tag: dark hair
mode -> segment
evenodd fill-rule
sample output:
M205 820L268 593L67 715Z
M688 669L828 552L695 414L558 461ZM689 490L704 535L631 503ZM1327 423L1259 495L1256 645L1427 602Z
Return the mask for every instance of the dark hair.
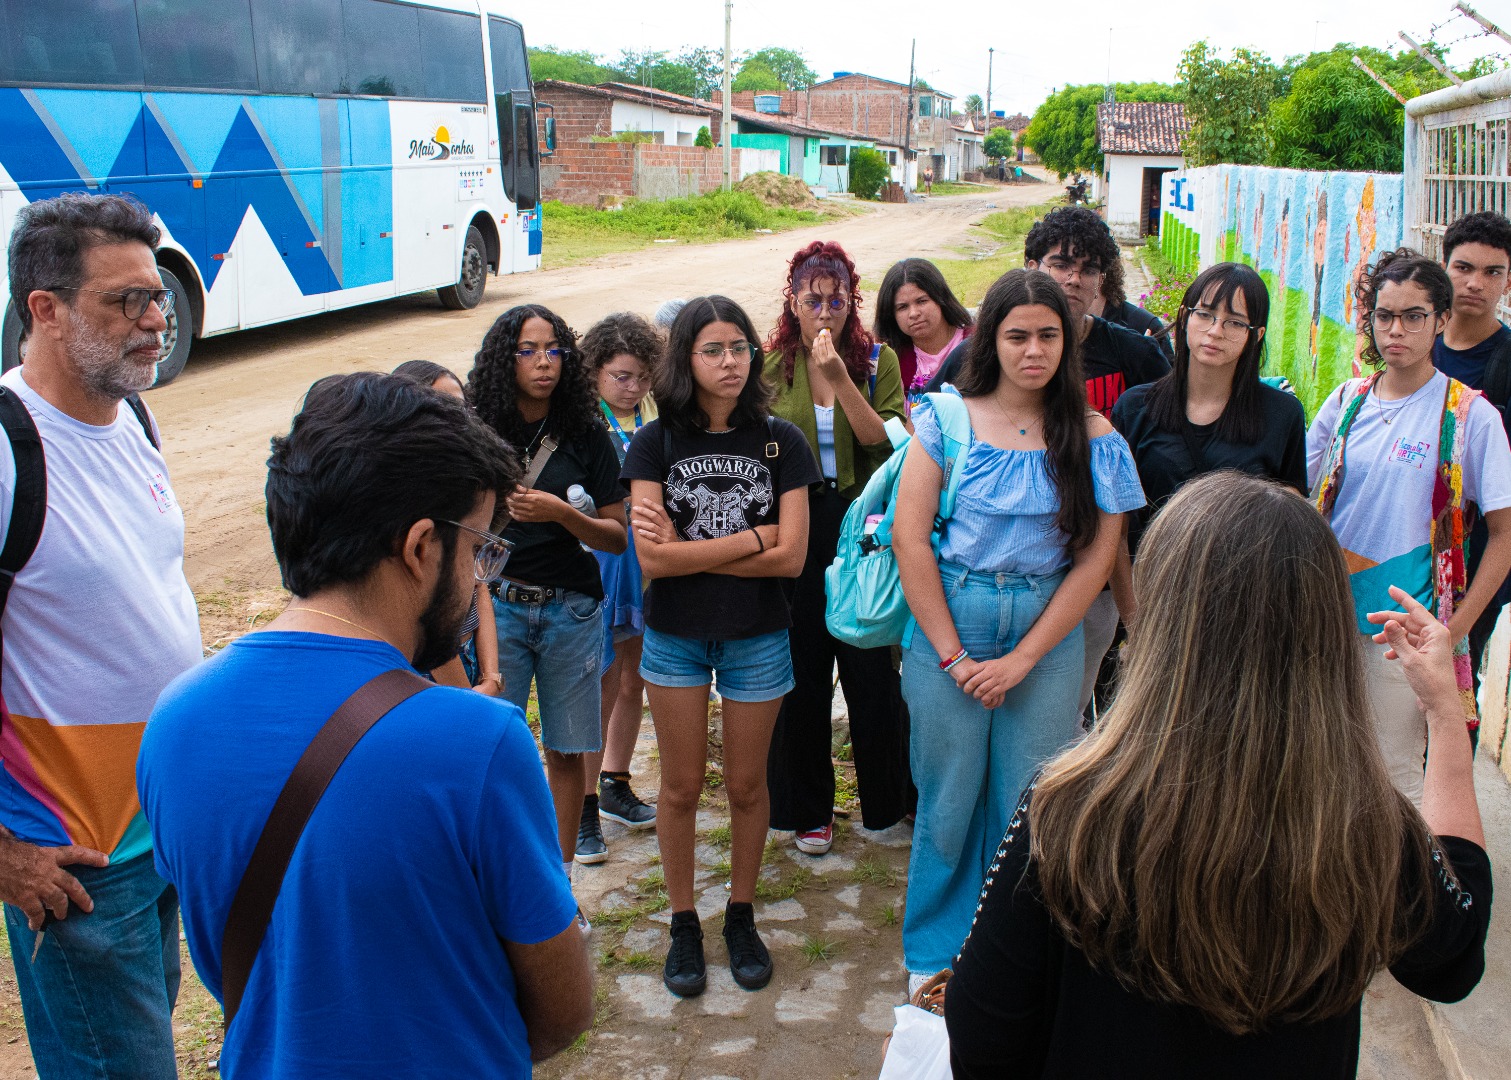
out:
M410 527L418 520L460 519L473 511L483 493L509 491L518 480L519 468L512 449L455 398L431 391L406 378L361 372L324 377L312 385L287 435L273 437L265 493L269 528L285 588L302 598L328 587L363 579L384 559L393 555Z
M107 244L140 242L155 252L162 238L149 210L137 198L127 195L96 195L72 191L50 199L29 203L18 211L9 245L8 263L11 298L24 332L30 332L32 319L27 300L33 291L82 286L84 278L84 252L91 247Z
M1257 329L1266 327L1269 313L1269 293L1259 274L1247 265L1225 261L1202 271L1184 293L1173 331L1175 360L1171 370L1152 385L1148 393L1148 410L1156 426L1168 432L1180 432L1185 422L1190 363L1190 348L1186 330L1191 309L1199 305L1232 310L1232 297L1241 293L1245 302L1246 317L1252 328L1236 367L1228 400L1217 422L1216 437L1229 443L1254 444L1263 437L1264 419L1259 378L1264 346Z
M1073 551L1087 547L1096 537L1098 514L1090 462L1090 441L1087 432L1088 409L1079 350L1078 328L1062 288L1046 273L1037 270L1015 269L1004 274L989 289L978 312L977 327L969 342L957 389L968 398L994 393L1002 375L997 350L997 332L1013 308L1040 304L1053 310L1061 322L1063 347L1059 366L1045 389L1043 401L1043 428L1046 445L1046 468L1059 493L1060 505L1055 521Z
M531 318L541 318L551 325L559 347L563 350L561 377L550 398L546 429L562 443L575 439L599 425L598 396L578 350L576 335L560 316L540 305L526 304L511 308L498 317L485 336L467 378L466 393L481 419L512 444L521 447L527 445L527 429L518 410L515 354L524 323Z
M1499 213L1492 211L1483 211L1463 216L1448 227L1442 239L1443 260L1445 264L1451 259L1454 249L1465 243L1477 243L1501 250L1511 259L1511 220Z
M1388 283L1416 283L1426 291L1435 314L1451 311L1453 296L1452 284L1445 267L1409 247L1401 247L1381 255L1373 265L1367 267L1355 287L1355 297L1363 318L1375 310L1379 289ZM1361 357L1372 366L1379 366L1384 362L1375 342L1372 324Z
M390 373L394 376L407 379L427 387L433 387L434 383L443 378L448 378L465 390L462 378L451 370L438 363L428 360L416 359L401 363Z
M952 327L967 328L973 324L968 311L954 295L939 269L930 261L920 258L907 258L896 263L888 270L879 289L872 334L899 354L912 344L911 338L903 331L897 321L895 311L897 294L904 285L913 285L923 292L940 307L945 322Z
M793 382L797 351L802 347L801 328L791 304L800 289L817 278L835 281L837 290L847 294L850 301L846 320L833 344L843 360L852 380L859 384L865 382L871 373L870 354L874 341L861 323L860 310L863 302L859 285L860 277L853 261L838 243L815 241L794 254L790 261L788 278L783 290L784 303L776 326L766 344L767 351L781 353L783 376L789 387Z
M653 389L660 418L664 424L679 432L691 433L705 429L710 420L697 401L697 387L692 370L694 343L701 332L713 322L725 322L737 326L753 350L749 375L729 419L730 428L762 425L768 416L772 390L765 381L754 325L742 306L720 294L690 299L673 320L663 357L654 374Z
M1085 207L1074 206L1055 209L1033 225L1025 238L1024 261L1040 262L1057 246L1068 259L1087 259L1105 273L1111 271L1120 259L1120 251L1107 225L1097 213Z
M619 354L630 354L643 363L653 375L664 344L663 336L653 325L638 314L627 312L608 314L589 329L583 336L580 343L584 362L589 373L596 374L599 369Z
M1101 292L1104 302L1104 312L1112 308L1119 307L1127 300L1123 260L1119 257L1103 268L1104 275Z

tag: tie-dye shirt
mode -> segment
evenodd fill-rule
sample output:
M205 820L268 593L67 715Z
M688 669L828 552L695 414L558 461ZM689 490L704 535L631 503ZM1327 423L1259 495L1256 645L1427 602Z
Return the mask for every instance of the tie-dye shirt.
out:
M51 406L27 385L17 367L0 379L25 402L41 435L47 471L47 510L42 534L33 556L15 579L3 617L3 664L0 685L11 718L0 730L0 823L22 840L48 846L75 843L102 851L118 862L150 851L150 836L137 799L135 766L143 729L160 691L202 656L196 604L183 572L184 523L162 455L150 444L132 411L122 404L112 425L84 424ZM15 494L15 465L8 441L0 437L0 538L8 527Z

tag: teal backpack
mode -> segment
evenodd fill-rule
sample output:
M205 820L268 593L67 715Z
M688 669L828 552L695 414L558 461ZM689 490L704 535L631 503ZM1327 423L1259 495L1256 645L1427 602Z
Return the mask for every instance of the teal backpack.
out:
M872 476L844 516L835 559L826 572L826 623L831 635L855 647L867 648L906 643L911 619L891 544L899 480L908 448L913 441L900 419L889 419L885 425L895 452ZM952 515L966 451L971 441L970 419L962 398L951 389L925 395L933 408L941 430L944 461L939 505L931 540L937 558L943 527Z

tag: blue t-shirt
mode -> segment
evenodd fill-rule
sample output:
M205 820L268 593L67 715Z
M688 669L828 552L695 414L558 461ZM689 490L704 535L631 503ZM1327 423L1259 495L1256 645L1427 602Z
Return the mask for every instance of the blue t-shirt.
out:
M234 1077L452 1077L477 1074L523 1078L531 1076L529 1046L503 941L534 945L569 927L577 910L560 863L554 812L533 738L518 707L465 690L437 686L423 691L385 716L355 747L321 799L294 853L263 945L223 1049L221 1072ZM147 723L138 762L138 790L154 839L158 871L178 889L190 952L205 986L221 1000L221 945L231 901L274 800L315 733L353 690L383 671L407 665L400 653L385 643L305 633L263 632L246 636L168 686Z
M1511 330L1501 324L1498 329L1482 342L1468 349L1458 350L1447 346L1442 335L1438 336L1434 344L1432 358L1434 366L1448 376L1474 389L1483 389L1483 378L1487 362L1492 353L1511 337Z

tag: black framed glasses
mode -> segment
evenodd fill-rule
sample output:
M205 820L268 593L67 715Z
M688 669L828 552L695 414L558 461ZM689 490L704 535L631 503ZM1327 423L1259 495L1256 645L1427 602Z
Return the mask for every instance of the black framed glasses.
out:
M1376 332L1387 333L1398 318L1401 322L1403 329L1408 333L1418 333L1423 329L1431 313L1415 309L1398 313L1378 308L1370 312L1370 320Z
M121 291L106 291L80 287L52 286L45 291L58 291L84 292L119 299L124 318L134 322L142 318L148 309L149 304L155 305L165 317L173 311L176 295L174 291L169 289L152 289L138 288Z
M483 539L484 543L475 556L474 574L477 581L482 583L491 584L499 580L514 548L514 543L488 531L474 529L459 522L447 519L439 519L443 522Z

